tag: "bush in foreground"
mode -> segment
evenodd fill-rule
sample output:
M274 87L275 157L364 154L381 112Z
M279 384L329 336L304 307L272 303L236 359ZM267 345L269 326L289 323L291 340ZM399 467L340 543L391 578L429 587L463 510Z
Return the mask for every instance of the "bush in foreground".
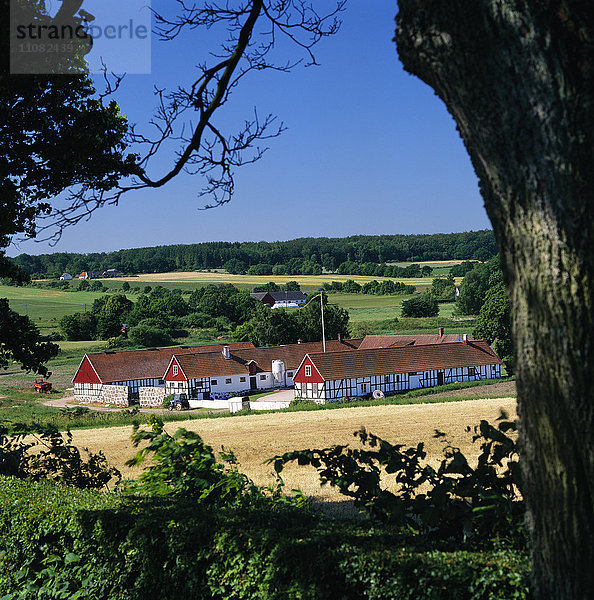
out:
M151 454L153 463L137 482L118 494L76 489L48 481L34 483L0 476L0 535L4 543L0 555L0 597L5 598L85 598L119 600L196 598L218 600L295 600L384 600L529 599L527 558L524 552L507 547L504 551L485 543L477 545L446 536L438 539L415 533L390 519L379 528L376 521L329 520L307 510L300 495L287 498L281 494L282 479L275 489L260 489L238 471L233 455L223 451L218 462L213 451L195 434L180 429L173 437L164 431L162 420L152 417L148 431L135 427L133 442L141 448L130 464L140 464ZM494 456L500 456L507 442L498 435L499 441L490 447ZM418 471L412 468L400 477L417 479ZM394 448L383 447L380 458L393 453ZM335 455L344 467L342 450ZM358 457L373 458L369 452Z
M523 553L511 551L463 552L432 550L416 545L414 539L387 528L379 531L368 524L327 520L294 508L278 507L274 510L249 507L217 510L181 499L134 497L65 488L49 482L32 484L14 479L0 479L0 534L3 540L3 551L0 555L0 594L12 599L60 598L132 600L149 598L223 600L282 600L297 599L320 600L391 599L430 600L503 600L528 598L528 560Z

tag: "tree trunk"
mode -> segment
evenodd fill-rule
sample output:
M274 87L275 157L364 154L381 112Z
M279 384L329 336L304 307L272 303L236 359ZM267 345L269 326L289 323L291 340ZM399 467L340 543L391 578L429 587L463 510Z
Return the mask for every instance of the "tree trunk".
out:
M594 271L593 201L594 189L594 2L571 0L399 0L397 39L399 54L406 69L428 83L440 96L455 119L478 176L484 201L502 254L505 281L512 304L516 357L524 492L528 510L536 598L543 599L594 599L594 340L592 286Z

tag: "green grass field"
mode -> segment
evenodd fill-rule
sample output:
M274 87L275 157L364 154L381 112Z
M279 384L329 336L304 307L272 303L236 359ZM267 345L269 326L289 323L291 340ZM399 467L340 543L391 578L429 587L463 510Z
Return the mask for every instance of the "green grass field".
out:
M63 315L90 310L94 300L103 294L99 292L77 291L65 291L54 289L46 289L31 287L0 286L0 297L8 298L11 309L21 314L26 315L37 323L42 323L60 319ZM127 295L130 299L135 300L135 295Z

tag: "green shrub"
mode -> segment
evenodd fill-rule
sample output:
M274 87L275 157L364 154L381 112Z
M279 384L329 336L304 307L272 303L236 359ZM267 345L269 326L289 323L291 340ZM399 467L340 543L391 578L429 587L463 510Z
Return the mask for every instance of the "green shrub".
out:
M154 327L142 324L135 327L130 328L128 336L131 342L135 345L139 346L152 347L173 345L173 341L171 337L168 333Z
M417 545L414 538L386 527L379 531L366 523L327 520L303 510L278 505L274 510L249 507L218 510L182 499L156 499L71 489L48 482L31 483L0 477L0 535L4 543L0 557L0 596L17 599L62 598L125 600L145 600L149 598L223 600L459 600L528 599L529 561L524 553L512 551L438 551Z
M368 432L363 428L355 433L365 448L352 448L345 446L288 452L269 460L279 475L286 464L295 461L300 465L310 465L317 469L322 483L334 486L344 495L353 499L356 507L375 520L407 528L428 539L459 543L471 540L474 545L489 544L495 539L504 539L508 545L522 547L526 543L523 526L524 508L520 492L521 484L516 443L507 433L516 431L516 424L507 420L507 416L502 413L498 426L494 427L484 420L475 429L467 428L474 442L479 441L481 445L477 465L473 467L459 449L449 443L442 432L436 431L435 437L444 439L444 457L437 470L427 462L423 442L409 448L401 444L394 445ZM387 478L393 479L397 490L392 491L384 484Z
M402 317L433 317L439 315L439 307L437 301L431 293L426 292L420 295L411 297L411 298L402 302Z

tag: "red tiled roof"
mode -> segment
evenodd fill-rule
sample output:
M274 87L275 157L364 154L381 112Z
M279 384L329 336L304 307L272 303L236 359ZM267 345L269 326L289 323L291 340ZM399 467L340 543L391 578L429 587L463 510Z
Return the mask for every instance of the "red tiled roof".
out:
M322 342L309 342L307 343L286 345L273 347L266 347L243 349L230 349L231 359L225 359L220 351L206 354L186 354L182 356L175 355L181 368L188 379L239 374L245 374L249 372L248 364L253 361L257 366L256 372L272 372L272 360L284 360L286 370L297 369L306 354L324 351ZM326 352L341 353L356 350L361 340L326 340Z
M437 334L422 334L414 335L392 334L385 334L381 335L366 335L358 349L397 347L402 346L436 344L457 342L463 339L457 334L445 334L441 336Z
M309 356L316 368L324 379L328 380L433 370L439 369L497 364L503 363L486 342L482 341L452 343L383 348L361 349L355 352L335 353L337 352L310 354Z
M86 355L91 363L100 379L104 383L134 380L139 379L162 378L165 371L173 355L204 353L221 353L223 346L228 345L232 350L237 349L255 348L251 342L243 342L234 344L221 344L187 347L174 347L154 349L118 351L109 351L98 353L90 353Z

